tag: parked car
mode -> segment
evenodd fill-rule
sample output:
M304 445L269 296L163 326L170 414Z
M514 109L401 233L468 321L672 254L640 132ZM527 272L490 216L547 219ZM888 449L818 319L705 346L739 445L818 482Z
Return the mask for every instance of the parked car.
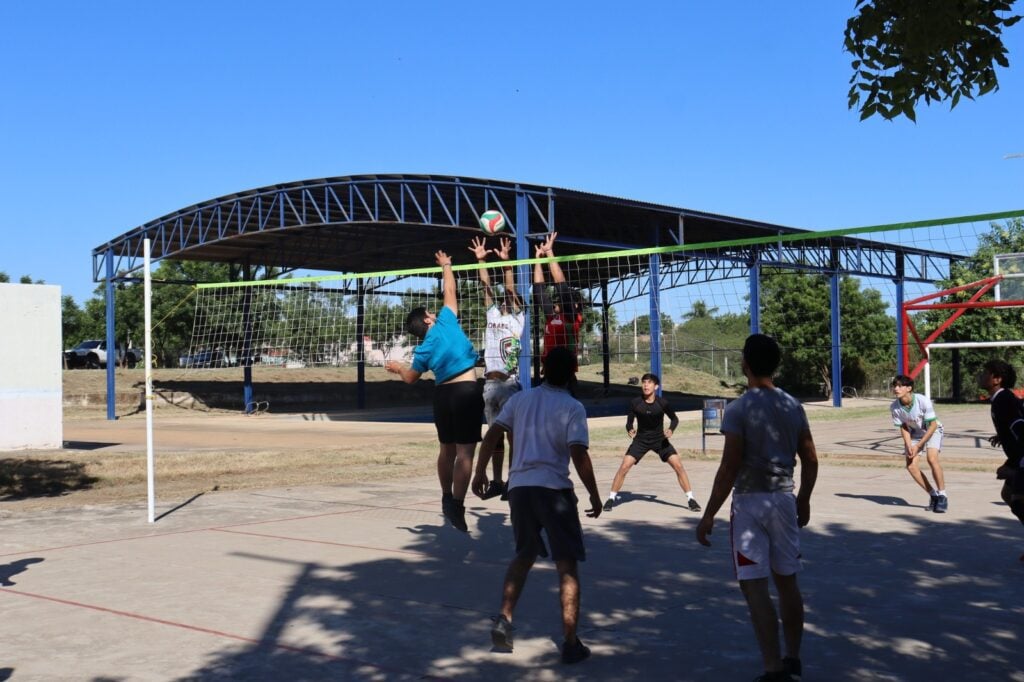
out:
M222 349L201 349L194 353L189 355L183 355L179 357L179 366L183 368L217 368L234 366L235 364L227 352Z
M64 351L64 360L66 367L70 369L85 368L106 368L108 358L106 340L86 340L69 350ZM142 352L138 349L126 349L119 342L115 347L115 365L126 364L129 368L133 368L142 361Z

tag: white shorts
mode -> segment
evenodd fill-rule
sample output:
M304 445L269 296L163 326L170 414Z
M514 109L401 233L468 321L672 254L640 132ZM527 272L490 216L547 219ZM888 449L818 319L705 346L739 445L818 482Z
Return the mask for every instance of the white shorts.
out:
M792 492L775 492L771 493L733 493L730 531L735 572L739 581L770 577L772 572L781 575L793 575L802 569L796 499Z
M918 453L919 455L923 454L927 454L927 450L933 449L941 451L942 447L943 434L943 430L939 427L927 441L923 450ZM912 444L917 444L920 440L917 438L912 438Z
M516 377L510 377L506 380L492 379L486 379L483 389L484 414L487 425L491 425L500 412L505 403L510 396L522 389Z

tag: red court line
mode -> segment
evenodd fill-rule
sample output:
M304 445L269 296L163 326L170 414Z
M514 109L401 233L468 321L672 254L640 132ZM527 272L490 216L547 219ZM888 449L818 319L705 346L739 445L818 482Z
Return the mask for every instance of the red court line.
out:
M266 644L263 641L249 637L143 615L49 596L5 588L1 588L0 593L7 593L60 604L114 615L210 635L257 645ZM442 680L451 679L428 675L418 672L376 664L361 659L336 655L311 649L273 642L271 646L276 649L313 657L323 658L351 665L367 666L386 672L414 675L419 679Z
M56 551L106 544L146 539L167 537L175 535L219 530L254 525L277 523L318 518L363 512L369 510L384 510L401 509L410 505L427 504L426 502L413 502L408 504L389 506L382 506L360 505L360 509L342 510L311 515L271 519L219 526L165 532L111 539L40 548L0 554L1 558Z
M233 530L228 527L208 529L212 531L255 537L311 544L317 544L348 548L382 552L405 554L430 557L431 555L425 552L414 550L393 549L322 540L302 538L272 534Z

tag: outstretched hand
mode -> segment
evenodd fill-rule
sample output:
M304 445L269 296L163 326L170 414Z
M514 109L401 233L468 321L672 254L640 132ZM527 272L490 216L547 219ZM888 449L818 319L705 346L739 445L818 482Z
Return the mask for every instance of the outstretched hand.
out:
M452 263L451 257L447 255L444 251L440 250L435 253L435 259L438 266L451 265Z
M543 245L545 255L550 257L555 255L555 238L558 237L558 232L551 232L545 240Z
M502 260L508 260L510 255L511 243L510 239L503 237L500 240L498 249L491 250Z
M482 261L486 260L486 257L489 250L486 247L485 239L481 237L474 237L471 243L471 246L467 247L474 255L478 261Z

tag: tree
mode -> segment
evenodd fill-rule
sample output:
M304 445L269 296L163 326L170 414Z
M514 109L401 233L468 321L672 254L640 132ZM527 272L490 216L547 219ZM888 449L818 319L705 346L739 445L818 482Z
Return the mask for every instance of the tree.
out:
M825 276L782 270L765 270L762 282L762 306L761 324L764 332L775 336L784 350L779 382L797 391L815 390L820 383L827 398L832 392L831 360L832 346L829 305L829 281ZM841 360L850 385L863 388L867 368L879 366L888 368L895 365L895 319L886 314L887 305L878 291L871 289L861 290L859 280L845 275L840 281L840 317L842 353Z
M0 283L9 283L10 279L6 272L0 271Z
M714 317L712 316L720 309L717 307L708 308L707 304L702 300L696 300L693 304L690 311L682 316L685 320L689 320Z
M621 332L633 331L635 323L635 330L637 334L646 335L650 334L650 315L641 315L619 327ZM674 326L671 316L663 312L659 315L661 327L661 333L666 334L671 333Z
M995 66L1008 67L1007 50L1002 40L1002 31L1020 21L1020 15L1005 16L1014 5L1014 0L857 0L857 15L848 20L845 32L844 49L854 55L848 100L849 108L859 107L862 121L877 113L888 121L902 115L916 122L915 106L923 97L925 104L949 100L951 110L964 97L971 99L999 89Z

